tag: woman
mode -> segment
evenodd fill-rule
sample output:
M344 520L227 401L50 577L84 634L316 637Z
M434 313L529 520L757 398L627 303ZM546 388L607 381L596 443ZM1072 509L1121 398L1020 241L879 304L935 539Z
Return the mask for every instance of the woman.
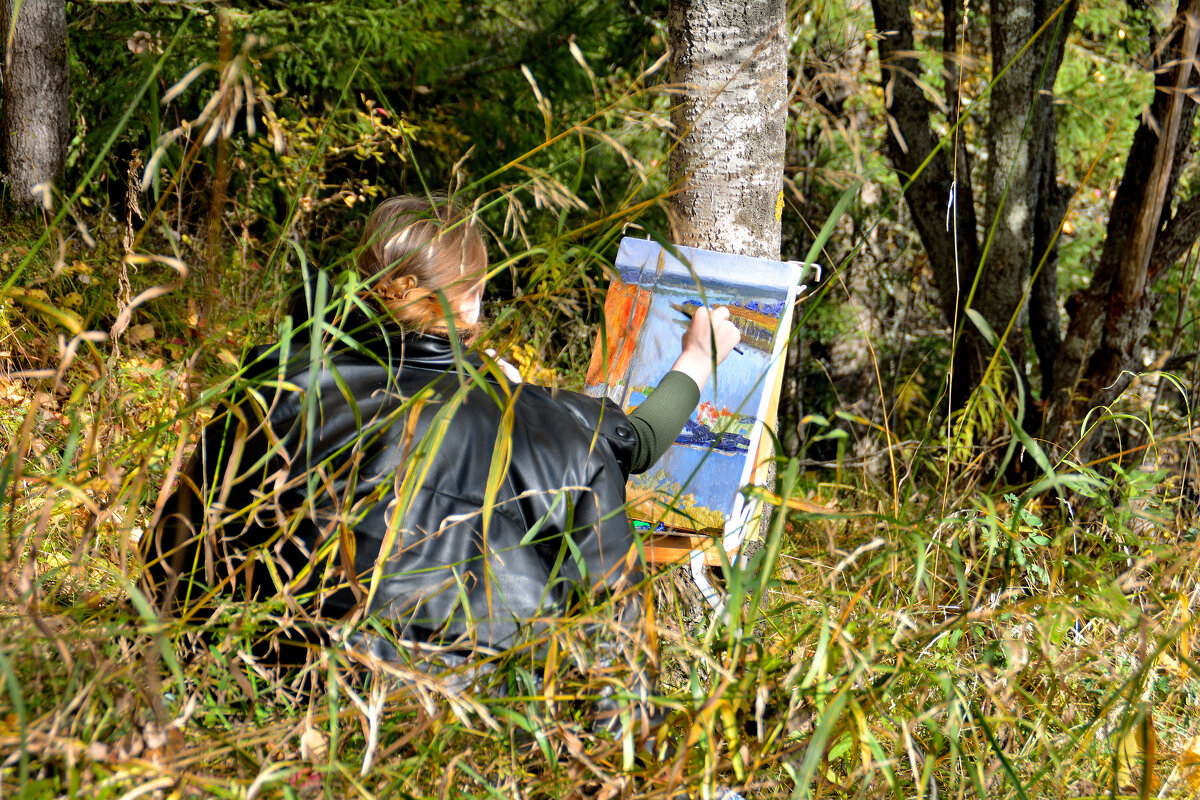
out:
M146 585L167 612L189 615L227 592L282 600L295 627L312 631L386 629L395 637L355 634L360 647L385 660L397 658L396 643L462 652L508 648L522 631L543 628L577 601L612 595L638 583L632 534L623 509L628 473L647 470L673 441L698 401L701 388L740 338L725 309L699 309L683 337L680 357L649 399L629 417L610 401L524 384L505 363L465 350L477 335L487 260L479 225L445 202L398 196L379 205L366 226L357 265L364 290L336 308L325 307L323 283L293 304L292 334L249 355L244 386L208 426L152 541L146 546Z

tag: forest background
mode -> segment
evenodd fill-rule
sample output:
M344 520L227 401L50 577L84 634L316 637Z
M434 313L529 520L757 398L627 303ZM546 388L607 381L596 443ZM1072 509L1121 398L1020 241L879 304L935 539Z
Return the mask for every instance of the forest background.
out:
M349 1L292 3L66 3L64 17L69 113L61 173L32 210L9 185L0 222L0 411L5 559L0 569L0 796L534 797L713 796L724 785L754 796L1185 796L1200 786L1199 691L1190 606L1197 592L1192 445L1197 342L1194 237L1156 273L1135 369L1066 435L1047 438L1029 421L1045 407L1034 336L1023 327L958 398L947 381L964 334L988 341L996 326L948 315L923 212L902 201L904 138L891 72L881 68L878 14L905 4L792 0L787 9L791 48L782 225L783 257L816 259L828 275L801 303L783 394L777 486L758 491L778 508L757 571L728 570L734 621L700 615L671 570L653 577L663 660L656 701L671 717L654 756L638 755L639 738L592 732L585 711L599 687L566 675L551 696L519 653L499 659L492 679L507 692L465 696L435 682L384 699L368 692L330 656L315 676L277 676L245 655L278 609L228 610L207 623L216 645L188 650L195 631L155 620L132 586L138 567L129 536L150 526L167 484L247 347L274 338L287 294L318 269L342 270L372 203L391 194L451 188L477 204L492 245L488 340L536 382L578 389L594 340L610 263L622 234L669 236L672 84L667 73L667 0ZM1065 331L1070 296L1091 287L1133 143L1152 103L1175 6L1089 0L1056 17L1065 46L1050 90L1055 117L1055 318ZM918 71L903 72L936 109L932 141L985 167L997 48L990 3L907 4ZM1187 218L1194 136L1188 123L1167 207ZM971 196L985 196L993 169L966 170ZM1009 5L1054 20L1043 3Z

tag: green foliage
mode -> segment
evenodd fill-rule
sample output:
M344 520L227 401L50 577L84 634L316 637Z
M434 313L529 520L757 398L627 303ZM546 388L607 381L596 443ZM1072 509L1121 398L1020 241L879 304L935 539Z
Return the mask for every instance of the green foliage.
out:
M406 797L703 796L730 785L753 797L882 796L1078 797L1139 791L1142 775L1165 781L1198 723L1192 595L1197 585L1186 443L1188 378L1150 377L1092 423L1122 433L1130 455L1089 466L1052 458L1017 422L1007 362L947 426L937 391L950 356L918 250L876 149L881 90L853 73L868 21L837 3L796 7L797 60L819 39L821 59L854 88L835 115L819 107L809 72L792 110L787 215L792 256L801 257L850 183L867 182L819 258L835 275L804 321L805 449L781 462L776 511L763 554L723 570L728 613L685 616L695 588L676 569L653 573L643 588L658 596L659 681L647 701L667 719L652 743L636 728L615 734L592 727L593 701L604 693L631 700L631 672L586 673L571 666L610 609L586 606L563 618L540 650L515 648L477 670L375 683L338 648L316 649L306 667L278 672L260 657L289 615L280 601L229 604L202 620L156 620L132 587L139 568L130 537L151 527L156 508L248 346L277 337L283 296L322 267L340 292L362 214L382 194L464 185L494 235L488 340L541 383L577 386L591 350L608 261L627 222L665 231L666 76L649 70L663 52L664 3L540 2L370 2L213 6L77 3L70 10L75 134L65 187L82 189L82 201L44 225L6 223L0 231L0 484L6 512L0 580L0 790L17 796ZM1120 6L1085 3L1060 81L1064 178L1079 187L1064 259L1074 277L1095 251L1119 157L1149 80L1134 64L1151 21ZM203 123L167 142L135 215L123 206L135 148L144 166L172 132L234 95L220 83L222 15L228 21L230 69L246 80L225 144L204 141ZM1036 484L981 486L1004 463L1020 465ZM229 181L210 247L214 187L223 160ZM1168 308L1191 326L1193 299L1181 282ZM88 332L109 332L123 313L130 324L116 342ZM135 307L133 298L157 287L175 288ZM190 267L182 286L167 258Z
M1014 516L1004 530L1008 535L1007 555L1012 559L1016 569L1027 571L1042 585L1049 584L1049 574L1036 557L1038 548L1049 544L1049 540L1042 532L1043 523L1041 518L1023 506L1015 494L1009 493L1003 497L1015 510ZM996 549L1001 545L994 536L985 536L985 542L989 549L989 556L994 556Z

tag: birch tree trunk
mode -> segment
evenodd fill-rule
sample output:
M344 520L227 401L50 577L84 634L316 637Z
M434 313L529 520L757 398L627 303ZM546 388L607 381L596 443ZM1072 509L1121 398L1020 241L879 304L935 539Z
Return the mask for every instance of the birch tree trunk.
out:
M787 109L787 57L789 48L785 0L670 0L669 31L671 54L671 82L677 95L671 114L675 138L669 163L672 192L669 203L673 244L774 260L780 259L783 174ZM684 616L703 621L705 604L690 585L681 591L695 602L685 602ZM759 542L747 541L741 555L748 560ZM764 512L761 529L765 530L770 516ZM773 484L773 470L764 482Z
M69 135L65 0L0 0L0 29L4 44L2 104L0 108L0 152L3 158L4 178L18 206L31 206L40 199L34 194L48 188L63 168Z
M780 258L780 220L787 107L787 64L788 42L784 0L670 0L671 82L679 94L671 115L676 137L670 160L672 194L670 204L675 244L770 259Z

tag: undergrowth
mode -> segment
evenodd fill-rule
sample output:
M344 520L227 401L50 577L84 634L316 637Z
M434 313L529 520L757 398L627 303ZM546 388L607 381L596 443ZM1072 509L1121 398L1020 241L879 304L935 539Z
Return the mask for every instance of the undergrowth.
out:
M209 209L188 206L210 151L184 139L164 149L138 215L61 204L38 220L9 219L0 230L0 499L6 506L0 537L0 797L558 798L717 797L731 787L750 797L1056 797L1187 795L1200 785L1200 688L1191 605L1200 591L1189 415L1172 416L1153 375L1093 421L1097 435L1121 433L1123 455L1093 465L1053 459L1013 423L1000 373L949 426L932 427L920 374L890 376L905 390L894 429L845 408L808 416L805 446L830 458L779 457L772 529L752 563L725 570L726 613L708 610L680 567L657 570L641 586L659 656L649 697L640 698L628 673L581 671L571 665L607 609L583 609L556 622L546 640L432 676L414 667L373 673L336 645L311 650L304 666L282 671L260 656L287 613L277 602L226 603L200 621L160 620L137 590L136 539L147 534L214 403L225 395L246 348L274 337L287 294L318 268L336 271L350 250L323 243L318 266L305 236L343 224L336 241L351 242L375 188L346 174L392 157L417 174L413 153L458 141L431 118L428 142L375 99L327 96L336 113L285 110L255 137L240 129L227 159L247 158L264 185L234 186L216 215L220 256L209 243ZM445 184L463 183L494 233L491 343L538 383L577 388L592 345L607 261L627 222L661 233L665 192L664 99L649 89L661 64L655 59L599 84L579 53L596 104L576 122L555 118L530 77L548 142L494 170L448 172ZM594 701L606 695L647 702L662 726L596 726ZM598 197L584 167L599 163L632 177ZM233 64L266 93L253 41ZM121 172L94 135L78 158ZM138 56L153 81L165 42ZM1026 482L1005 486L1003 467L1017 462ZM165 130L156 102L151 138Z
M650 700L667 720L661 730L612 733L594 728L588 708L604 687L515 649L476 667L433 677L416 670L369 676L334 647L318 653L304 669L279 673L250 656L279 621L280 608L262 604L223 608L198 628L156 620L131 592L129 558L111 502L96 514L84 502L56 499L50 482L10 498L8 580L22 590L4 608L3 678L9 710L0 729L5 790L24 796L124 797L138 791L205 797L488 797L701 796L731 785L752 796L1106 796L1190 784L1186 766L1200 690L1193 666L1196 531L1183 516L1180 497L1155 480L1128 481L1083 468L1067 472L1096 503L1071 515L1042 502L977 494L946 506L913 498L899 507L858 487L805 482L793 466L781 504L806 495L837 511L779 514L766 551L781 549L777 569L726 574L732 618L679 618L679 594L687 588L670 569L651 577L659 605L653 627L661 649L660 680ZM564 618L552 634L562 653L570 653L589 615ZM42 530L32 510L53 508Z
M215 306L205 326L187 316L195 298L175 299L183 343L155 332L113 343L66 327L73 319L54 315L83 266L64 278L47 258L3 308L11 371L0 383L0 434L4 440L4 579L0 787L11 796L384 797L712 797L731 786L749 796L1095 796L1189 788L1199 689L1193 658L1197 541L1187 472L1170 456L1187 455L1187 440L1161 435L1145 421L1141 458L1095 465L1054 463L1027 437L1020 457L1037 464L1037 483L984 490L975 472L991 456L955 432L999 425L1001 393L984 395L975 420L960 419L947 436L828 470L801 471L803 459L781 459L774 525L755 564L725 572L728 616L708 611L679 569L656 571L643 589L657 610L647 622L661 653L650 698L662 727L597 728L592 713L598 697L629 692L629 676L571 669L589 625L608 618L605 609L582 610L554 625L551 663L521 648L435 676L411 667L373 674L338 647L314 650L304 667L282 671L259 657L287 610L273 603L224 604L205 620L159 620L134 587L140 566L134 551L240 355L250 313ZM529 347L515 345L523 367L553 378L555 372Z

